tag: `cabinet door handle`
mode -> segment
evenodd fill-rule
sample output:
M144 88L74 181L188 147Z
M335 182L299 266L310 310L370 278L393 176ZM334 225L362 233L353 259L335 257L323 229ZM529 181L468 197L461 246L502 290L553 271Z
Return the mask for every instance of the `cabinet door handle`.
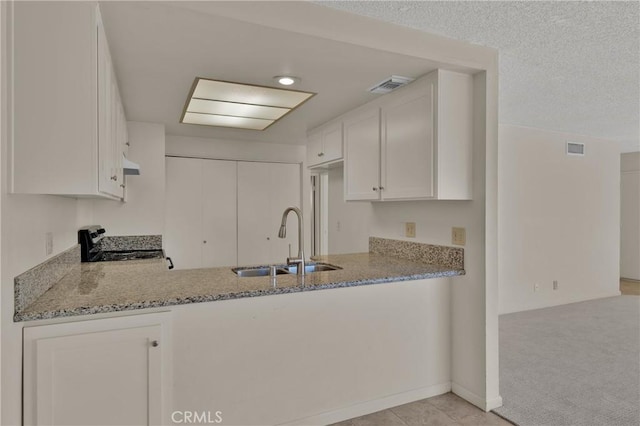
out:
M111 175L111 180L116 181L117 181L118 177L117 179L117 175L113 175L112 177Z
M124 189L125 188L125 184L121 184L120 187Z
M384 190L384 187L380 186L379 188L380 190Z
M325 155L323 154L325 153L321 152L316 155L319 157L321 157Z
M206 244L208 242L205 240L203 240L203 244Z
M126 146L130 146L130 143L128 142L125 143Z
M155 340L151 342L151 346L153 347L157 347L159 346L159 342L156 340Z
M377 187L373 187L372 190L374 191L378 191L378 188Z

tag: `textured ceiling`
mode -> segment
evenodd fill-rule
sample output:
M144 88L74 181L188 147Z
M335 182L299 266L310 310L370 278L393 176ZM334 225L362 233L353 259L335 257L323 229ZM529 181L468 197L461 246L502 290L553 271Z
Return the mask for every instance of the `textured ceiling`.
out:
M600 137L620 142L623 151L640 151L640 2L614 2L532 1L526 2L398 1L348 1L344 2L315 2L322 5L421 30L498 49L500 56L500 122Z

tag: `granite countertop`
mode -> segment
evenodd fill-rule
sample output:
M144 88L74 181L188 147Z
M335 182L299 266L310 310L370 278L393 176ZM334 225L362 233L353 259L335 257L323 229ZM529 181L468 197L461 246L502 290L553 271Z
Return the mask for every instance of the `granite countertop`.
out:
M463 269L435 265L418 261L371 253L320 256L314 260L338 266L343 269L332 271L311 273L302 278L292 274L278 275L274 286L270 277L238 277L230 267L168 271L164 259L132 261L83 263L76 265L53 286L24 309L15 313L14 322L120 311L268 295L392 282L463 275Z

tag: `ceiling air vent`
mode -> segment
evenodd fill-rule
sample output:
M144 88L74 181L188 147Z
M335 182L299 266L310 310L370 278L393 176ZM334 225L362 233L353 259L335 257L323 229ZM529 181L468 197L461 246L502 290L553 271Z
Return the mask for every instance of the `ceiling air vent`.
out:
M571 155L584 156L585 154L585 147L584 143L567 142L566 147L566 151L567 155Z
M388 93L396 89L409 83L414 80L411 78L393 75L386 79L381 82L370 88L369 87L369 92L379 94L383 94Z

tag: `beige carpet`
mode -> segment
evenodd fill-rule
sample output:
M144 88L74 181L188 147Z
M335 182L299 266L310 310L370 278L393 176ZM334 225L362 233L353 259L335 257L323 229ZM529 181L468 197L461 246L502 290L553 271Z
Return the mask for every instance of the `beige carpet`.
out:
M640 425L640 297L626 295L500 316L500 388L504 406L494 411L520 426L536 425L635 426Z

